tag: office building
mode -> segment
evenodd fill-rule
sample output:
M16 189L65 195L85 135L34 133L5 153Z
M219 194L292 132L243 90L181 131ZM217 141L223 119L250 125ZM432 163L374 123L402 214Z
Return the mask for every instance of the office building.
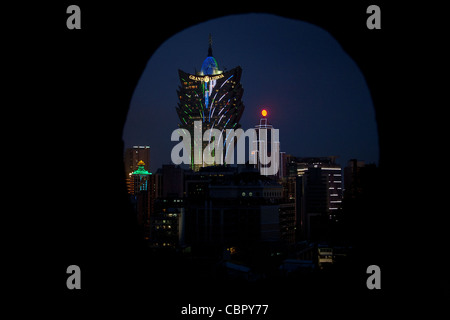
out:
M326 232L327 220L335 220L337 211L341 208L343 194L342 187L342 169L336 162L336 157L300 157L286 156L287 161L286 166L287 175L297 177L295 181L295 189L296 205L296 215L299 220L302 234L302 236L308 239L322 237Z
M175 197L165 197L156 199L154 205L154 211L151 215L150 220L150 228L149 243L152 248L176 250L184 245L185 215L185 206L183 198Z
M131 202L134 207L136 214L138 224L143 228L148 229L150 215L153 209L153 205L154 197L152 192L153 188L153 183L152 174L145 169L145 164L142 160L138 162L138 169L131 173L130 178L131 195L130 193Z
M145 170L150 171L150 146L134 146L125 150L124 159L124 163L126 175L127 176L134 171L138 169L138 164L141 160L145 163L144 168Z

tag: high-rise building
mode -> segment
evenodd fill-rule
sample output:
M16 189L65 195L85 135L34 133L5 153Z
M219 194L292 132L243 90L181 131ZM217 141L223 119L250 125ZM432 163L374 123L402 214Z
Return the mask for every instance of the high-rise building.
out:
M134 146L125 150L124 159L125 171L127 176L134 171L138 169L139 165L137 164L141 161L145 162L144 169L150 171L150 146Z
M363 172L366 165L364 161L354 159L349 160L347 165L344 169L344 179L345 177L344 184L346 193L346 197L354 197L361 192L362 187L361 178L361 172Z
M301 177L293 176L283 176L277 180L282 184L283 190L283 197L280 204L280 231L282 240L287 244L294 244L296 241L297 234L300 229L300 214L304 211L301 207L302 201L302 190L296 190L302 186L299 182L301 182Z
M184 199L179 197L165 197L156 199L155 203L154 211L150 218L150 228L149 243L152 248L157 248L176 249L184 244L185 212L184 205Z
M194 130L201 132L202 138L205 131L209 129L218 129L222 135L219 143L223 145L223 158L224 160L227 152L226 147L226 129L236 129L240 127L239 121L244 110L244 106L242 102L243 89L240 82L242 70L240 65L228 71L219 70L219 66L212 53L212 43L210 35L208 54L202 65L200 72L192 74L179 70L179 76L181 85L177 91L179 100L178 107L176 108L180 121L179 128L182 129L182 133L186 135L182 141L190 141L190 163L191 167L194 171L198 171L202 167L207 166L202 152L209 143L215 140L210 134L209 140L200 142L194 139Z
M132 191L130 195L131 199L131 203L134 205L138 224L144 228L148 229L149 219L153 208L154 198L152 195L152 187L153 183L152 174L145 169L145 164L142 160L138 162L138 169L131 173L130 183Z
M153 174L151 180L152 184L152 188L149 192L149 196L153 200L152 205L152 211L150 212L148 244L153 248L168 249L178 249L184 242L184 193L184 170L178 166L171 164L164 165Z
M315 157L303 158L288 156L287 171L290 176L297 176L295 198L296 196L296 214L301 226L303 236L309 239L321 236L321 228L327 225L326 221L335 219L337 210L341 207L342 199L342 169L336 162L336 157Z
M261 113L262 117L258 125L255 126L256 136L256 140L252 144L252 150L251 154L253 157L253 161L262 174L267 175L275 175L280 178L282 171L279 170L281 158L280 149L280 143L278 140L278 134L275 135L275 130L272 125L268 121L268 111L264 108Z
M224 248L242 248L252 244L269 243L275 243L280 240L279 203L282 196L282 186L273 180L260 174L256 169L251 166L241 165L237 167L225 166L216 166L202 169L187 176L186 181L186 194L188 200L186 206L186 233L187 241L194 246Z
M171 164L166 165L162 165L162 169L157 172L161 172L162 178L162 197L176 197L180 198L183 197L184 179L184 170L178 166Z
M127 186L127 190L129 194L133 194L133 186L132 188L133 180L131 175L134 171L138 170L140 160L144 163L143 169L149 171L150 171L150 146L134 146L125 150L124 161L125 177Z
M326 201L317 201L318 206L323 206L323 209L317 209L318 212L326 212L332 217L334 211L340 208L342 200L342 169L340 165L336 164L336 157L328 157L298 158L296 158L297 174L298 176L308 173L312 180L318 182L314 185L319 185L319 180L321 185L325 186L325 196L323 196ZM316 194L312 191L313 194Z
M138 162L138 166L137 170L136 170L131 173L133 184L132 182L133 187L133 191L132 194L136 194L140 191L144 191L148 190L148 176L152 174L151 173L145 169L145 164L142 160Z

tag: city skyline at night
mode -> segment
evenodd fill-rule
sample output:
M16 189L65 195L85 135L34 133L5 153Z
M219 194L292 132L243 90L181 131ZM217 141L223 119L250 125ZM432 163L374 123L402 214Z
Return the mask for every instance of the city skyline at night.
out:
M225 34L216 28L226 22L231 26L239 26L242 17L229 17L217 20L218 25L201 25L182 31L184 43L175 36L161 46L149 62L135 91L131 104L123 136L127 152L139 153L141 144L149 147L151 177L144 176L145 187L128 194L147 246L156 252L169 250L173 255L182 252L194 258L208 257L219 264L221 270L230 277L235 263L245 266L244 278L265 277L274 273L281 275L277 268L293 270L323 269L351 256L352 232L345 231L355 220L349 218L358 207L354 207L351 197L344 201L343 169L349 159L358 159L366 176L351 179L359 191L354 194L358 199L363 193L375 197L376 192L359 183L373 181L378 159L377 133L371 99L362 76L334 39L319 29L303 23L266 15L250 15L245 21L255 28L244 29L250 36L239 39L230 27ZM230 167L225 153L217 152L219 147L228 151L228 131L246 129L245 149L239 142L233 146L234 153L245 153L249 162L241 161ZM195 67L188 73L183 52L196 52L199 47L206 48L206 37L201 38L205 30L210 30L207 54L199 70ZM276 261L276 256L306 261L304 266L292 266L288 260ZM211 134L214 128L214 153L220 157L215 157L207 147L212 145ZM176 88L176 108L169 106ZM178 74L178 81L171 88L173 74ZM213 56L212 35L218 45ZM161 56L157 54L168 46L169 50ZM248 100L244 90L248 85L250 92ZM142 185L133 173L135 185ZM243 50L250 45L254 50ZM336 261L333 251L336 246Z
M55 305L77 317L95 312L105 317L121 315L183 319L191 318L249 318L274 319L378 316L385 313L425 314L427 318L438 318L445 308L450 286L443 257L448 236L442 202L446 190L436 186L443 176L421 168L439 158L442 136L440 93L431 74L440 67L443 43L439 26L444 20L434 15L436 7L362 1L302 2L294 7L261 3L238 4L181 2L177 3L128 2L116 5L91 2L23 5L5 11L12 17L6 37L15 60L6 60L13 70L13 101L4 107L21 113L17 127L29 134L34 143L18 142L4 154L30 153L28 180L15 174L11 181L20 182L11 200L17 205L5 213L5 228L14 230L7 243L8 295L28 309L51 312ZM234 163L224 156L223 164L213 155L201 155L209 160L194 168L177 133L191 122L203 125L200 135L220 123L224 134L231 124L246 136L234 143ZM267 147L255 146L266 129L278 130L268 136ZM237 99L230 110L226 104L231 95ZM273 164L278 170L269 173L263 170ZM70 28L77 18L79 28ZM10 224L8 217L18 218Z
M244 70L241 81L245 91L242 101L247 106L240 122L244 129L254 127L259 121L261 109L268 110L270 119L280 130L281 151L298 156L337 156L341 166L354 157L369 163L378 163L378 139L374 112L369 92L362 75L354 63L327 32L310 24L264 14L251 14L245 16L231 16L214 20L186 29L162 44L149 61L134 93L124 130L123 137L126 148L135 145L150 145L152 149L151 171L155 171L164 163L170 163L170 151L174 143L170 141L170 133L180 121L173 109L177 104L177 69L198 69L205 54L209 33L214 37L214 58L221 61L221 68L225 72L234 66L242 66ZM238 29L245 21L248 28ZM221 30L227 24L226 32Z

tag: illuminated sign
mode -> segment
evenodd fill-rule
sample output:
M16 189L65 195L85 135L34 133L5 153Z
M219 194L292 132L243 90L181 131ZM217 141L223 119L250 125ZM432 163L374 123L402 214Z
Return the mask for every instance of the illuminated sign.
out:
M201 81L208 82L214 80L220 79L224 77L223 73L218 75L212 76L205 75L207 76L199 76L189 75L189 79L196 81Z

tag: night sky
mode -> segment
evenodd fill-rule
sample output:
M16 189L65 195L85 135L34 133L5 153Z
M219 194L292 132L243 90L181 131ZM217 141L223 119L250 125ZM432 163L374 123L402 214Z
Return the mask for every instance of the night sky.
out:
M176 111L178 99L176 91L179 85L178 69L191 73L199 71L208 51L208 34L213 34L213 54L219 65L219 70L231 69L239 65L243 69L241 81L244 91L243 99L245 110L240 122L244 130L254 127L259 121L262 108L267 108L269 122L279 130L281 151L298 157L339 155L338 162L344 167L349 159L354 158L370 163L378 163L378 141L375 114L368 87L358 67L328 32L311 24L267 14L244 14L225 17L209 21L186 29L163 43L150 59L134 92L123 134L125 147L136 145L149 145L151 149L151 172L156 171L162 164L171 163L170 154L172 147L178 143L170 141L171 134L179 122ZM145 38L141 41L152 41Z

